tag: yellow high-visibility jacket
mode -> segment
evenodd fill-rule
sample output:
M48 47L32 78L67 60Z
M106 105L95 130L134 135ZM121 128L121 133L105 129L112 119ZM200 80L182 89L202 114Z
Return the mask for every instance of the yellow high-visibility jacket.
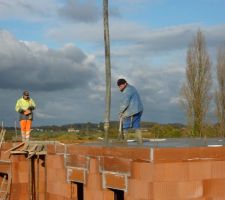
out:
M32 111L36 108L36 105L33 99L30 98L28 99L27 100L22 97L21 98L17 100L16 104L15 109L19 114L19 120L33 120L33 113ZM27 109L31 111L31 113L29 115L25 115L24 113L25 109L26 111Z

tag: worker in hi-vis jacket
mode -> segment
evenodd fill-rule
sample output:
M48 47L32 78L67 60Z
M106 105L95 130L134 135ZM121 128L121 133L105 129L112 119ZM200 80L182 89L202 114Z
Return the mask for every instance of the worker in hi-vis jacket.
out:
M19 118L20 124L22 141L29 141L31 129L33 117L33 111L36 107L36 105L33 99L30 98L29 93L27 90L23 92L23 96L17 100L16 104L15 109L19 114Z

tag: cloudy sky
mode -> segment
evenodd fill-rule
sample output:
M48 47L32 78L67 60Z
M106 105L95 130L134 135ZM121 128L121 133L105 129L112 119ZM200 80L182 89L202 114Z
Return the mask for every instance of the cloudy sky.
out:
M60 125L69 123L88 122L100 122L104 120L105 96L105 81L102 0L40 0L36 1L28 0L0 0L0 115L0 119L7 126L13 126L18 117L14 109L16 101L21 95L23 90L28 89L37 105L35 116L34 125ZM185 116L182 108L179 103L179 91L185 79L185 62L187 48L199 29L203 31L212 62L212 73L215 73L215 61L217 49L221 44L225 44L225 14L224 10L225 0L109 0L110 16L111 63L112 71L112 89L111 120L117 120L120 94L116 86L116 80L121 77L125 78L139 90L144 106L143 120L164 123L180 122L185 123Z

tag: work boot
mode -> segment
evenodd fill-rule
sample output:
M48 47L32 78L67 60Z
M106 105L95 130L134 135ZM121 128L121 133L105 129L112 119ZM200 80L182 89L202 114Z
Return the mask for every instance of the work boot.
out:
M22 142L25 142L26 138L26 133L22 131L21 132L21 136Z
M138 144L143 144L142 133L140 129L136 129L135 131L137 139Z
M123 143L126 144L127 142L128 137L128 133L129 132L125 131L123 133Z
M117 140L119 142L123 141L123 132L120 131L118 135Z

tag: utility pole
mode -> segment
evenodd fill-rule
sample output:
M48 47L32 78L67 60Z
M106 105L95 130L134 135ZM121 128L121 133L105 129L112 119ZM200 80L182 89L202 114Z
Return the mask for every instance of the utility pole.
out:
M111 97L111 72L110 53L110 49L109 30L109 24L108 15L109 17L108 10L108 0L103 0L103 9L104 27L104 34L105 52L105 75L106 85L105 104L105 113L104 128L105 134L104 139L105 143L108 143L109 123L110 121L110 115Z

